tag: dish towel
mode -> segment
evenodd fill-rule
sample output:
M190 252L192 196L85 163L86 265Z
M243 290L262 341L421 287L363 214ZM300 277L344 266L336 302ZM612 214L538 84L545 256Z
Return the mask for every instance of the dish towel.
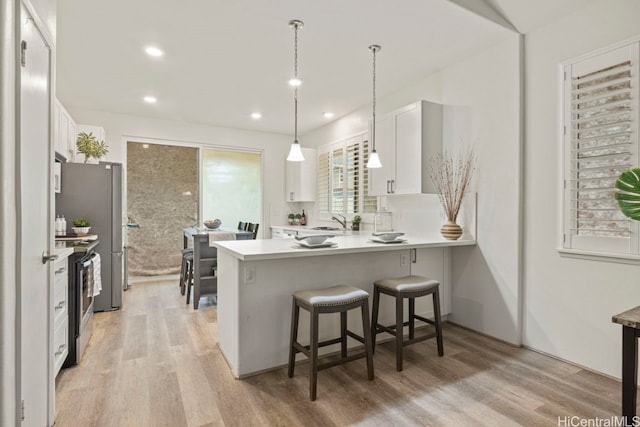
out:
M213 242L217 241L226 240L236 240L236 233L234 232L217 231L213 231L208 233L209 237L209 246L212 247L214 246Z
M101 261L100 254L96 253L92 260L93 268L93 296L96 296L100 294L102 289L101 276Z

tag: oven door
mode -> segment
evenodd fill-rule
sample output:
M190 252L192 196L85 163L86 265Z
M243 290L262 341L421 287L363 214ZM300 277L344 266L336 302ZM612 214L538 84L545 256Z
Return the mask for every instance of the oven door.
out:
M80 265L78 278L79 282L80 298L79 311L81 320L80 323L80 330L82 330L88 316L93 310L93 297L94 287L93 264L93 259L96 255L95 253L91 253L82 259Z

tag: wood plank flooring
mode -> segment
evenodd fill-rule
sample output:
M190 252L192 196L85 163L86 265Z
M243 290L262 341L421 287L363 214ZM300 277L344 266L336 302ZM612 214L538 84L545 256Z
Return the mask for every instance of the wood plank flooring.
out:
M176 282L136 283L125 295L124 309L115 312L95 313L93 337L79 366L61 371L56 384L56 426L155 426L441 426L481 425L494 426L558 426L558 417L609 418L620 414L620 383L531 351L510 346L449 324L444 327L445 357L437 357L436 342L431 340L405 348L404 372L396 373L392 341L378 346L374 358L376 380L367 381L365 359L319 372L318 401L308 401L308 364L300 364L293 379L288 379L284 368L242 380L234 380L217 346L216 306L202 300L198 311L186 305Z

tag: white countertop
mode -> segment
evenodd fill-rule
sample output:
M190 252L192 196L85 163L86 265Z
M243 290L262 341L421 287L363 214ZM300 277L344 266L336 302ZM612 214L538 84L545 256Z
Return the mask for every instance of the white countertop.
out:
M265 239L251 240L221 241L211 242L219 250L243 261L275 259L343 254L400 250L406 249L440 247L445 247L475 245L475 240L467 239L460 239L455 241L447 240L441 237L429 238L407 235L401 236L408 241L401 243L394 243L384 244L372 242L368 239L372 236L368 233L359 235L336 236L327 240L337 243L336 247L311 249L298 247L293 239ZM320 230L317 234L324 234Z

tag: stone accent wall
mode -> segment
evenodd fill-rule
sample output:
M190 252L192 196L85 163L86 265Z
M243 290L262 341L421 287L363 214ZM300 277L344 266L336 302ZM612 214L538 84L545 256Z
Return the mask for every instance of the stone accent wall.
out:
M179 274L181 259L181 250L183 246L182 229L195 225L197 220L198 174L198 153L197 148L127 142L127 213L130 222L140 224L140 229L128 229L129 263L129 277Z

